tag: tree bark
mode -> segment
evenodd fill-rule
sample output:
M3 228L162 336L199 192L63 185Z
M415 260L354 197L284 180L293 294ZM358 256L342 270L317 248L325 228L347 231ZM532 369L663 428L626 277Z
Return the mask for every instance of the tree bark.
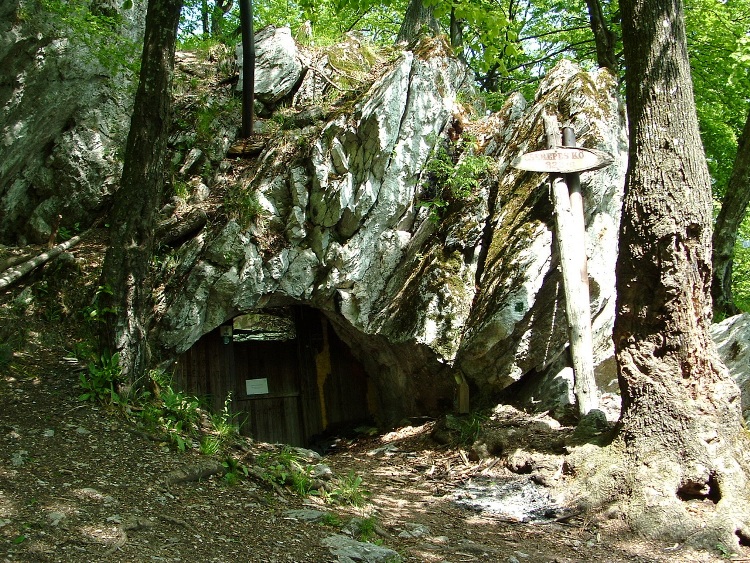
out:
M396 42L410 42L418 38L426 33L432 35L437 35L440 31L439 25L434 15L434 7L425 5L423 0L410 0L399 31Z
M162 198L170 121L171 92L176 34L183 0L149 0L140 76L126 149L121 186L115 194L110 219L110 241L103 266L102 284L107 290L102 293L106 309L116 312L105 325L102 343L103 351L113 354L119 351L123 380L134 384L146 371L149 358L146 336L151 300L149 267L153 252L156 217Z
M450 21L450 43L452 48L456 51L463 48L463 28L464 22L456 18L455 11L455 7L451 8ZM463 52L459 56L463 61Z
M614 34L609 28L605 19L601 4L599 0L586 0L589 16L590 26L594 35L597 54L597 63L600 67L609 69L617 76L618 68L615 52L615 38Z
M218 38L222 33L223 29L224 16L230 11L233 6L233 0L214 0L214 9L212 10L211 25L211 34L214 38Z
M255 61L256 57L254 33L253 18L253 7L252 0L240 0L241 28L242 38L243 64L242 68L243 76L242 107L242 138L248 138L253 134L254 124L254 104L255 72Z
M737 153L722 204L714 226L712 263L713 267L712 292L714 316L719 317L728 317L740 312L734 303L732 292L732 273L734 252L738 230L745 216L750 199L750 111L739 139Z
M711 186L699 136L686 45L682 0L625 0L621 2L626 70L626 89L630 147L617 262L617 310L613 337L623 404L618 437L612 447L625 457L620 464L610 454L606 467L617 467L624 514L634 530L670 542L691 542L714 548L719 542L730 549L749 538L747 504L750 499L746 456L748 442L741 418L739 391L718 358L709 333L711 314ZM689 508L691 500L702 501L700 515Z

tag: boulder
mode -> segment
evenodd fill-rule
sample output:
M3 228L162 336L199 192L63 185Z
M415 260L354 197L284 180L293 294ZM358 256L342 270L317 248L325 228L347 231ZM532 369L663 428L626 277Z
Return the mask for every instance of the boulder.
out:
M275 28L271 25L259 31L255 36L256 58L254 84L256 98L264 105L273 106L283 99L291 95L302 79L304 70L296 44L288 27ZM239 80L236 91L241 92L244 86L243 75L243 59L242 44L237 47L237 57L240 68Z
M385 547L366 542L360 542L345 536L337 534L323 538L320 543L324 546L328 548L339 563L352 563L356 562L363 563L396 563L401 561L402 559L398 552Z

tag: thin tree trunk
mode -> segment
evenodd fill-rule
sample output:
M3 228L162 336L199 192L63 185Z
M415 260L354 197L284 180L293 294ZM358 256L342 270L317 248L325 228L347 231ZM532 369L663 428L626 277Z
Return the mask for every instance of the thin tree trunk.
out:
M609 28L605 19L600 0L586 0L589 16L590 26L594 35L597 54L597 62L600 67L610 69L613 73L617 74L618 68L615 52L615 35Z
M17 281L35 269L50 261L77 244L90 232L88 231L79 235L75 236L68 240L34 257L24 261L19 265L12 265L0 273L0 290L4 289Z
M712 292L714 315L718 317L731 316L740 312L733 302L732 287L732 272L735 247L738 230L750 203L750 111L739 140L737 153L733 168L714 228L712 261L713 267Z
M140 77L126 149L121 186L115 194L110 219L110 241L103 266L102 284L107 290L102 293L105 309L115 311L114 318L109 319L102 340L103 348L111 354L119 351L123 381L135 382L145 373L149 358L146 336L151 304L151 290L149 267L153 252L156 216L162 197L170 120L171 92L176 34L183 0L149 0Z
M463 21L456 18L455 11L455 7L451 9L450 20L450 43L452 48L456 51L463 48Z
M256 59L253 19L253 7L252 0L240 0L240 7L242 38L243 62L242 70L243 74L242 107L242 137L247 138L253 134L254 118L255 58Z
M210 35L210 13L208 4L208 0L201 0L201 13L202 31L204 36L207 37Z

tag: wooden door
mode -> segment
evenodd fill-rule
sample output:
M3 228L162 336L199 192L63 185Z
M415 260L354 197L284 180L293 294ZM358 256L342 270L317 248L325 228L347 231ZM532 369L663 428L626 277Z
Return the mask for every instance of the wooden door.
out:
M257 440L268 442L281 442L293 445L305 445L305 438L301 422L300 379L296 340L288 341L253 341L234 343L234 410L243 412L240 417L244 417L243 432Z

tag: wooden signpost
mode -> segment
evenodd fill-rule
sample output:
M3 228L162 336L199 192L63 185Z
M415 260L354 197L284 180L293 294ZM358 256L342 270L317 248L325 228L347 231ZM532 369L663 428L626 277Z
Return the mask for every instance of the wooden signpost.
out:
M579 414L583 416L600 405L594 376L592 336L584 219L579 172L603 168L613 163L612 156L602 151L575 146L575 133L571 127L563 128L562 140L557 119L554 115L544 115L544 123L548 149L524 154L512 162L511 166L523 170L549 173L562 274L571 353L575 378L574 388Z

